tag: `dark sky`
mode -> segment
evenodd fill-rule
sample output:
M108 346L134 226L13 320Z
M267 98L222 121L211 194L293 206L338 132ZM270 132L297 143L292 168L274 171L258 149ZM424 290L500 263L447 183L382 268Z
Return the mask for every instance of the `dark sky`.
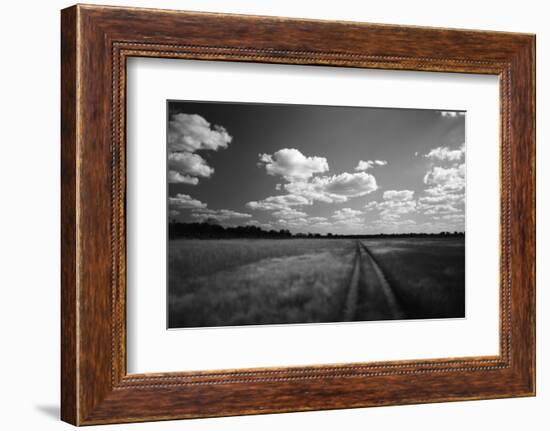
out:
M169 202L170 218L182 221L197 221L213 218L225 225L254 224L267 228L287 228L294 232L370 233L454 231L464 231L464 170L465 113L452 111L327 106L168 101L168 138Z

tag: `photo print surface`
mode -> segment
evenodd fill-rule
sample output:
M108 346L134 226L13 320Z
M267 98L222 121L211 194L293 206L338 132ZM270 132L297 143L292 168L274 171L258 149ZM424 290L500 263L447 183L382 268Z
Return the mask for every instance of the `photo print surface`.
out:
M465 111L216 102L167 101L167 266L167 328L184 328L446 318L465 318Z

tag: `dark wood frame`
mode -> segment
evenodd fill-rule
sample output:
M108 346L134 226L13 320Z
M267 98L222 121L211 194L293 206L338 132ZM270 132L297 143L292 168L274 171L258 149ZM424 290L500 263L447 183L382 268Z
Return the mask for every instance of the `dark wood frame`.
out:
M62 10L61 38L62 60L61 126L62 130L62 235L61 416L64 421L77 425L344 408L524 396L535 395L535 35L320 21L79 5ZM447 358L432 360L343 364L322 366L126 375L125 356L125 66L128 56L136 56L351 67L492 74L500 76L501 136L501 303L500 354L494 357Z

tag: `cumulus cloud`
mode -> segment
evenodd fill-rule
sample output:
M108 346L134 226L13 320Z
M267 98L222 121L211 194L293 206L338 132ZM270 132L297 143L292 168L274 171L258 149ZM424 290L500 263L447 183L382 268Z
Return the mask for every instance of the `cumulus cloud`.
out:
M349 208L344 208L334 212L333 216L331 217L340 222L356 223L360 223L362 220L361 216L363 215L362 211L356 210Z
M276 223L280 226L284 228L293 229L302 229L308 226L308 219L304 218L295 218L291 219L279 219Z
M396 227L397 228L401 228L405 227L409 228L417 224L415 220L409 219L400 219L397 217L390 217L388 216L374 222L374 224L379 226L385 228L390 231L394 231Z
M212 219L220 222L232 219L247 219L253 217L249 214L226 209L215 210L207 208L207 204L186 194L179 193L178 195L169 197L169 215L174 216L180 216L183 209L191 210L191 217L199 221L203 221L208 219Z
M385 216L390 214L395 215L405 214L415 212L417 208L417 202L414 200L409 200L405 201L385 201L379 204L379 209L381 209L381 215Z
M319 177L314 177L310 182L292 182L285 185L285 189L292 194L302 196L312 201L320 201L330 203L346 202L349 198L363 196L374 191L378 188L375 177L364 172L352 173L345 172L338 175Z
M303 196L297 195L290 194L286 195L271 196L263 200L259 201L252 201L247 203L245 207L255 210L265 210L272 211L288 208L292 206L310 205L312 202Z
M446 214L458 212L459 210L453 206L449 204L438 204L434 205L424 206L425 209L424 214L428 215L441 214Z
M259 165L264 167L269 175L282 177L286 182L277 184L275 190L283 190L289 194L268 197L262 200L247 202L246 207L253 210L259 210L272 211L272 216L277 219L276 224L288 228L302 228L323 229L331 226L335 223L357 223L363 220L360 216L361 212L351 213L347 211L357 211L347 208L335 213L330 222L326 217L308 217L307 213L295 208L311 205L315 202L336 203L345 202L354 197L364 196L378 189L375 177L363 171L352 173L345 172L337 175L319 175L329 170L328 162L325 157L306 156L296 149L284 148L272 154L260 154L260 161ZM383 166L388 162L381 160L368 161L369 164Z
M444 215L441 217L442 219L457 222L463 222L465 218L465 215L463 214L447 214L449 215Z
M364 208L371 211L376 210L380 211L378 223L390 223L394 226L399 226L396 222L400 219L402 215L417 212L418 206L417 202L414 198L414 191L408 190L389 190L384 192L383 197L383 201L379 202L374 201L367 204Z
M297 215L296 217L288 218L280 218L275 222L279 227L291 229L308 230L318 231L335 225L329 221L326 217L308 217L304 214L300 216L295 213L292 215Z
M463 162L462 164L454 166L448 168L436 166L429 170L424 177L424 183L441 189L447 191L458 191L464 189L465 185L465 165Z
M465 195L460 193L445 193L443 189L439 188L431 188L426 190L426 193L428 193L428 196L421 197L418 201L422 204L430 205L435 204L444 204L459 203L464 202Z
M354 171L365 171L368 169L372 168L374 165L383 166L387 165L387 161L383 160L370 160L366 161L360 160L358 164L354 169L356 170Z
M186 174L188 176L209 178L214 173L214 169L207 165L206 161L201 156L197 154L185 152L176 152L168 154L168 165L170 170L174 172Z
M462 117L466 115L466 112L464 111L440 111L440 115L443 117L451 118Z
M424 156L432 160L449 161L460 161L465 153L465 143L460 148L456 150L452 150L447 147L439 147L432 149L429 153Z
M199 200L193 198L186 194L178 194L174 197L169 197L169 206L174 209L193 208L206 208L207 204L203 203Z
M221 148L227 148L228 144L232 141L232 136L230 136L225 128L219 125L212 126L206 119L197 114L192 114L181 113L172 115L168 125L168 143L170 151L181 152L195 152L199 150L217 150Z
M389 191L385 191L383 195L383 199L389 201L405 201L412 200L414 195L414 191L408 190L387 190Z
M307 213L296 210L292 208L286 208L273 212L273 216L283 219L290 219L303 218L307 217Z
M260 154L260 165L265 166L266 172L270 175L283 177L288 181L306 180L310 178L316 173L321 173L329 171L328 163L326 158L317 156L309 157L304 156L299 150L292 148L283 148L272 155L266 154Z
M187 175L183 175L177 171L169 170L168 173L168 182L171 183L180 183L192 185L197 185L199 181L198 178Z
M208 178L215 172L200 155L195 153L200 150L208 150L215 151L219 149L227 148L232 138L222 126L216 125L212 126L209 122L200 115L194 114L179 113L172 116L168 124L168 164L169 168L168 181L172 183L180 183L192 185L198 185L199 177Z
M425 195L419 199L419 209L426 215L436 215L456 213L460 211L460 206L464 205L465 173L465 164L456 163L449 167L434 166L426 174L423 182L429 186L425 191ZM461 151L462 157L464 148L462 146ZM447 157L446 160L452 160Z
M243 219L252 218L251 214L243 213L231 210L223 209L219 210L207 209L199 209L201 210L196 210L190 215L194 218L198 219L202 221L209 219L213 219L219 221L226 221L232 219Z
M370 211L370 210L374 210L378 209L379 202L375 201L371 201L367 203L363 208Z
M363 171L352 173L345 172L337 175L327 176L318 175L326 172L330 169L326 157L306 156L296 149L292 148L284 148L272 154L260 154L259 166L265 167L266 172L270 175L283 177L286 183L278 183L275 188L279 191L284 190L288 195L271 196L265 199L257 201L251 201L246 204L247 208L255 210L278 211L283 211L295 206L311 205L317 201L328 203L340 203L345 202L350 198L363 196L378 189L375 177ZM387 162L383 160L375 160L361 163L373 164L384 166ZM291 214L287 211L280 214Z
M366 161L360 160L358 164L354 169L357 171L365 171L373 166L373 162L369 160L370 161Z
M327 193L348 197L356 197L365 195L374 191L378 188L375 177L369 174L362 172L352 174L345 172L344 173L327 177L315 178L313 182L320 185Z
M328 203L339 203L347 201L347 197L335 194L328 193L325 189L324 185L317 181L313 182L296 182L288 183L284 185L285 190L292 194L301 196L305 198L310 202L317 201Z

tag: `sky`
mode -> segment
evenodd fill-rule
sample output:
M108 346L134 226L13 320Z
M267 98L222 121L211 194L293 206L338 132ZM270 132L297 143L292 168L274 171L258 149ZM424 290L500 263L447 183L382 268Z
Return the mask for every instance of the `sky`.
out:
M225 226L254 225L267 229L288 229L294 233L368 234L414 232L465 231L465 111L305 105L167 101L167 166L169 219L184 222L216 221Z

